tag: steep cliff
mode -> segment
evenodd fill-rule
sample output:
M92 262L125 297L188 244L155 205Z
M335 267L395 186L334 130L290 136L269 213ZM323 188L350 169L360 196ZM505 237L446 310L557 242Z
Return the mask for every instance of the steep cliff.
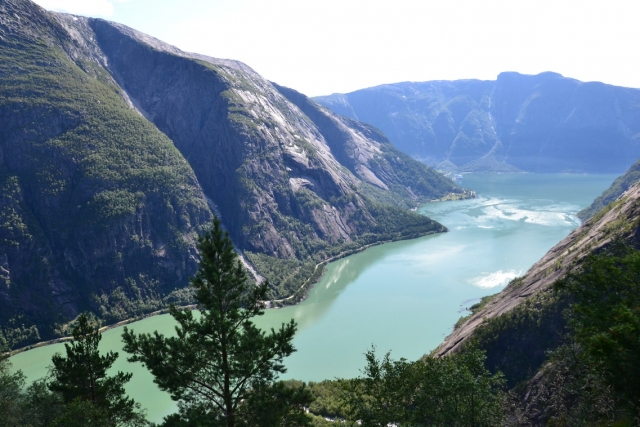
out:
M384 134L374 127L335 113L296 91L273 83L276 88L291 102L313 121L325 138L336 158L361 180L367 184L363 190L373 197L381 197L403 206L409 206L417 200L424 200L431 195L443 194L442 189L449 188L448 179L422 163L414 161L411 157L395 148ZM363 144L366 140L370 144Z
M215 213L221 217L239 250L257 274L271 280L274 299L290 296L314 274L316 262L380 241L407 238L446 230L440 224L404 209L420 202L462 190L450 181L393 148L379 131L316 106L316 114L287 99L291 93L270 83L242 63L187 53L122 25L101 20L47 12L27 0L1 0L0 5L0 187L0 338L9 347L61 333L59 326L85 309L108 321L190 299L184 289L197 264L194 239Z
M532 76L510 72L500 74L495 81L462 80L415 83L408 82L379 86L348 93L313 98L338 113L372 124L386 133L397 148L438 168L461 171L502 171L620 173L628 168L640 155L640 90L612 86L596 82L585 83L550 72Z
M106 57L108 69L137 108L172 140L192 166L205 193L215 206L236 243L261 274L271 280L276 299L287 296L299 287L319 260L377 241L415 236L444 229L428 219L379 202L388 202L404 207L414 206L418 202L461 191L450 181L406 156L388 156L395 151L379 132L354 121L346 121L333 114L308 115L281 93L288 91L265 80L244 64L186 53L126 27L101 20L67 21L76 27L84 26L85 39L94 34L97 45ZM407 175L415 169L412 179L398 180L398 174ZM336 129L349 136L336 138ZM296 277L285 282L282 277Z

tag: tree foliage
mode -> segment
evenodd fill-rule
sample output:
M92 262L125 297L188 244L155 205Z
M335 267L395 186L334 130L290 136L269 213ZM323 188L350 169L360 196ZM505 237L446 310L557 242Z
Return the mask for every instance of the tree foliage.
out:
M556 283L546 303L564 299L565 319L560 330L562 338L557 345L551 346L543 339L538 339L538 344L549 353L548 361L536 375L526 383L519 402L513 405L511 416L515 425L535 425L582 426L637 425L640 413L640 354L640 296L637 289L640 284L640 252L622 241L615 241L607 247L587 257L578 268ZM532 323L525 325L523 334L539 337ZM538 326L544 323L549 310L541 310ZM503 356L503 362L509 363L515 359L513 354ZM510 336L503 335L500 339L509 342Z
M311 422L304 409L315 399L304 383L278 381L270 385L266 385L252 391L245 402L240 408L240 416L244 424L253 427L262 427L285 426L290 427L307 426Z
M45 379L38 380L27 386L22 371L11 372L11 364L8 359L0 360L0 427L12 427L16 426L27 427L42 427L55 425L55 421L61 416L64 410L64 405L60 396L49 391Z
M392 361L388 352L380 361L376 357L374 348L366 353L367 364L364 371L364 377L344 382L344 399L350 410L352 420L360 420L363 426L416 425L492 426L499 425L503 417L502 406L504 379L500 373L492 375L484 366L485 357L483 352L471 346L460 354L441 358L426 357L422 360L415 362L409 362L404 359Z
M81 314L73 330L73 343L65 344L66 356L55 354L52 358L53 367L52 372L53 379L49 384L50 390L61 394L70 411L67 415L69 420L78 420L77 412L90 413L91 424L96 424L98 417L106 418L104 422L110 425L126 425L135 424L143 418L136 410L139 405L126 395L124 385L131 379L132 373L117 372L114 376L107 376L107 370L113 365L119 354L111 351L101 356L98 347L102 337L96 327L91 325L88 318L85 314Z
M22 409L23 399L22 390L25 385L25 381L24 374L20 371L13 373L10 372L10 362L6 359L0 359L0 426L5 426L18 425L19 421L22 417Z
M291 343L297 327L293 321L267 333L257 328L250 320L255 316L262 315L268 287L267 283L254 286L249 282L227 232L223 232L220 220L216 218L210 231L199 237L198 244L201 261L197 273L191 280L191 286L195 289L199 312L181 311L172 306L170 313L177 320L176 337L167 337L158 333L137 335L125 328L123 335L125 351L132 355L128 360L142 362L152 373L160 388L170 392L173 399L178 400L182 421L175 417L166 420L176 426L185 420L191 420L189 425L218 425L235 426L243 423L238 409L245 399L247 404L266 404L256 394L252 397L251 392L262 393L270 387L279 374L285 372L283 359L295 351Z
M632 412L640 412L640 252L620 242L615 242L606 252L588 257L578 272L574 272L556 284L556 288L570 293L574 301L569 312L570 318L569 323L579 349L578 356L594 370L602 373L606 383L615 391L619 409L629 406Z

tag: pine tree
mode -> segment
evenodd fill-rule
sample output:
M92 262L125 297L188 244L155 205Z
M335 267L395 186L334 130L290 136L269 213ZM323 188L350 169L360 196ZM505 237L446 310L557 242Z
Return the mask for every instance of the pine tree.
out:
M135 411L139 406L135 401L127 396L123 386L131 379L132 374L120 372L113 376L107 376L107 371L113 364L118 357L118 353L110 352L104 355L100 355L98 348L101 338L98 328L91 325L88 318L85 314L81 314L73 331L73 342L65 345L66 357L56 353L52 358L53 366L52 374L53 378L49 385L51 391L60 393L69 408L88 407L95 407L95 412L103 413L110 425L126 425L135 424L143 419L143 415Z
M11 364L8 359L4 359L0 354L0 426L12 426L19 425L23 418L24 396L22 392L25 386L25 376L22 371L10 372Z
M227 233L222 231L220 219L214 218L212 229L198 239L198 247L201 259L198 271L191 280L191 286L195 289L199 312L181 311L172 306L170 312L177 322L175 337L166 337L158 333L137 335L125 328L123 335L124 350L132 355L128 360L142 362L152 373L159 388L170 392L174 400L178 400L182 419L192 421L187 424L178 423L176 416L170 417L171 425L224 425L231 427L242 425L238 410L240 405L253 391L272 385L279 373L285 373L283 359L295 351L291 343L297 327L293 320L268 334L256 327L251 320L255 316L262 315L268 287L267 283L255 285L249 282Z

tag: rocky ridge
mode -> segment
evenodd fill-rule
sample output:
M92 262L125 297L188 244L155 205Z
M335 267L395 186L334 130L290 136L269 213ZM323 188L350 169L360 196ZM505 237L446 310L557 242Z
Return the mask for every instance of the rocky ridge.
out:
M577 216L584 221L595 215L606 206L617 199L634 184L640 180L640 160L635 163L621 176L616 179L608 189L604 191L602 195L598 196L590 206L577 213Z

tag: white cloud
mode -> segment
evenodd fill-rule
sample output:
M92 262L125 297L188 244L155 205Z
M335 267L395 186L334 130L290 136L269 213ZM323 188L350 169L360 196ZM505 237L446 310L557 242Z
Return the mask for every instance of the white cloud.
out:
M92 16L109 16L113 14L114 10L113 4L108 0L33 0L45 9L74 14Z

